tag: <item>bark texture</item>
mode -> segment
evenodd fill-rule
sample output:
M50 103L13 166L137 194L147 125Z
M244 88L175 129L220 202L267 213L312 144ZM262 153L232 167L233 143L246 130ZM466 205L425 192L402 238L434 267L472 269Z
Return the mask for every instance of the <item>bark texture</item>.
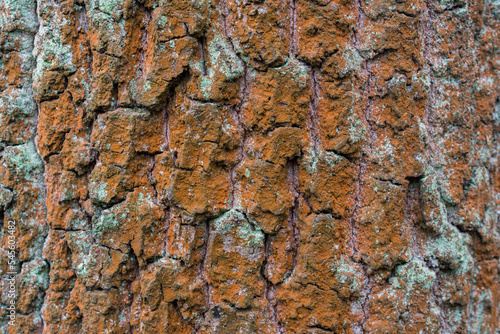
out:
M0 0L0 218L4 220L1 245L7 245L7 220L17 222L16 326L9 326L5 283L2 287L0 330L6 333L499 333L500 177L498 166L500 111L500 1L493 0ZM0 252L0 271L6 275L9 259L5 249Z

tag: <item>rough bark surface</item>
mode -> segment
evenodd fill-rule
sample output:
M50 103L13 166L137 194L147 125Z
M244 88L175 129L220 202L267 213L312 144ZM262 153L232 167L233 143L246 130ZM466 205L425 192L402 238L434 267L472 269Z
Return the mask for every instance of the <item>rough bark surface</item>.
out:
M2 287L0 330L6 333L499 333L500 179L498 168L500 109L500 2L496 0L43 0L0 0L0 217L4 222L1 245L7 244L7 220L17 222L16 326L9 326L5 283ZM0 271L8 273L6 249L0 251Z

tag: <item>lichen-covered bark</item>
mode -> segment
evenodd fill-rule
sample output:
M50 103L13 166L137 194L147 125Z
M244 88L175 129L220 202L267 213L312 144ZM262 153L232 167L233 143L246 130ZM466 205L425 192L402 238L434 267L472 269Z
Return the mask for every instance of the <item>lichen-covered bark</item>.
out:
M498 156L500 135L500 3L496 0L175 0L0 0L0 209L2 246L7 244L7 221L17 222L16 324L11 326L4 283L0 303L0 330L5 333L500 333L500 180ZM0 269L5 279L9 260L5 246L0 252Z

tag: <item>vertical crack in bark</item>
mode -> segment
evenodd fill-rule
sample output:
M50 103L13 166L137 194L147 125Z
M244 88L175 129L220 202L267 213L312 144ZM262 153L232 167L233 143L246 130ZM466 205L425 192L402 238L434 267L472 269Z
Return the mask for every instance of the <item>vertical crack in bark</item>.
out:
M427 139L425 150L427 162L429 166L433 166L435 143L433 139L433 129L431 117L434 102L436 99L436 88L435 77L433 71L432 61L430 57L432 51L431 46L433 37L430 30L434 14L427 1L424 1L424 10L422 15L423 19L421 22L422 27L423 45L424 71L429 77L429 82L430 82L426 105L424 111L424 125L426 129ZM447 308L442 299L438 294L434 285L432 288L432 293L435 303L439 310L440 327L444 329L449 329L449 326L446 320L445 312L447 312Z
M231 50L238 58L244 65L246 70L247 63L246 65L246 63L242 58L240 54L236 51L233 40L229 34L227 20L228 13L227 0L221 0L220 2L221 10L220 15L221 13L223 29L223 33L226 39L228 40Z
M32 141L39 159L42 161L42 176L41 185L44 213L44 220L43 224L45 225L46 233L42 245L41 244L40 256L43 262L47 264L47 273L49 276L49 283L50 281L50 273L52 269L51 263L43 258L43 251L48 245L48 234L50 230L47 214L47 193L46 176L47 170L46 163L42 156L38 146L38 128L40 116L40 103L34 98L33 81L33 73L37 65L37 55L33 55L34 61L32 67L30 68L31 74L31 80L30 91L35 102L35 115L34 133L30 141ZM40 20L41 17L39 11L38 0L33 1L37 24L37 31L33 35L31 41L32 50L34 50L35 44L35 37L39 34L41 25ZM40 312L41 328L42 333L45 329L46 320L43 312ZM46 291L43 291L42 306L40 311L47 305L47 295ZM22 269L22 263L17 259L19 262L19 274ZM15 298L19 299L19 295Z
M297 36L296 36L297 14L297 5L296 0L290 0L290 5L289 3L290 9L290 50L289 50L291 58L295 55L296 49L296 42Z
M299 194L298 163L297 159L289 160L288 169L288 177L290 190L293 195L293 204L290 209L288 221L289 226L292 232L292 266L289 277L293 275L297 264L298 258L298 253L300 242L300 233L298 224L299 218Z
M357 169L357 177L355 182L355 186L354 205L350 219L350 231L351 229L350 248L352 253L351 256L352 260L357 262L356 257L357 251L358 253L357 246L357 236L358 232L356 226L356 218L358 211L360 207L361 198L362 182L362 176L364 172L364 163L360 162Z
M163 147L161 147L162 151L165 152L170 152L170 113L168 109L170 104L168 100L167 103L163 109L162 111L163 125L162 131L163 133L164 140Z
M370 316L369 306L370 296L373 291L373 282L371 277L368 273L366 266L357 256L358 252L357 243L359 231L356 225L358 212L361 206L362 199L361 198L362 186L363 188L362 178L365 172L365 167L364 158L362 157L358 167L358 173L355 184L355 190L354 205L351 217L350 218L350 232L351 236L350 241L351 257L353 261L361 264L362 270L365 277L365 285L360 294L360 296L357 300L353 302L353 308L362 313L362 323L353 323L353 332L358 333L365 333L365 329L364 327Z
M277 301L275 295L276 289L276 285L271 282L267 277L265 273L265 269L268 263L269 255L269 251L271 240L271 235L267 233L264 233L264 250L265 258L261 266L260 273L265 283L264 292L264 297L268 303L270 312L271 312L270 317L271 321L276 325L277 333L284 333L283 327L279 320L279 316L277 306Z
M229 172L230 189L229 208L232 209L235 207L236 195L236 184L235 186L236 180L236 173L235 166L231 167L231 168Z
M236 204L237 188L236 181L237 183L236 170L239 165L245 161L246 155L246 147L248 139L248 135L245 126L242 121L241 117L241 113L243 105L246 100L247 88L247 68L244 62L244 76L242 79L240 91L240 105L232 108L234 112L234 117L242 135L241 139L241 143L238 154L238 161L230 169L229 173L231 190L229 208L235 208Z
M430 58L431 52L431 44L432 36L429 30L431 25L431 10L425 0L424 2L424 9L423 14L421 14L422 19L421 22L421 35L423 39L423 46L424 72L429 78L430 85L429 86L429 90L427 96L427 100L424 111L424 117L423 122L426 129L426 135L427 133L425 150L426 158L429 165L432 165L432 157L434 149L434 144L433 137L429 130L432 130L431 111L436 94L435 80L432 66Z
M236 170L240 164L244 162L246 158L246 147L248 139L247 131L243 122L241 118L241 113L243 105L246 100L247 88L247 72L248 70L244 62L244 76L242 79L240 91L240 102L239 106L233 107L234 117L241 134L241 143L238 154L238 161L230 169L229 173L231 189L230 199L230 203L229 205L231 209L237 207L237 179Z
M362 200L361 196L363 187L363 177L366 171L366 162L367 154L366 150L370 151L373 140L373 131L369 119L369 112L371 105L369 94L372 75L368 67L369 61L362 56L360 49L360 40L359 33L366 18L361 6L360 0L355 0L355 6L357 15L356 26L353 35L354 46L357 53L364 59L362 67L362 74L361 79L364 80L362 88L362 117L368 133L368 138L358 165L358 173L356 181L355 201L350 221L352 242L351 247L353 260L361 264L362 270L365 277L365 285L360 295L359 299L355 301L354 305L362 314L362 322L353 324L353 330L359 333L363 333L366 331L365 326L370 316L369 304L371 295L373 291L373 282L372 278L369 274L365 263L359 258L357 249L358 239L357 237L359 233L357 226L357 220L358 212L362 205Z
M156 155L152 155L150 156L151 162L151 169L147 176L149 182L153 188L154 194L153 200L156 205L159 205L158 200L158 192L156 186L156 181L154 177L154 173L156 166L155 159Z
M200 275L205 281L205 300L206 312L210 312L212 302L211 297L211 293L212 287L209 280L208 275L208 267L207 269L208 264L209 250L211 238L210 227L210 222L207 220L205 223L205 246L203 258L200 269L201 271ZM205 316L206 319L206 313Z
M220 12L222 19L223 33L229 44L231 50L237 57L242 64L244 69L243 78L241 79L240 92L240 101L239 105L232 108L234 112L234 116L238 126L242 134L242 141L240 149L238 162L230 168L229 174L231 187L230 202L229 208L235 208L237 192L236 179L236 170L239 165L245 161L247 140L248 138L247 130L241 118L242 109L244 104L247 100L248 88L248 66L239 53L235 49L233 41L229 34L227 26L227 14L228 16L227 0L221 0L221 12Z
M318 100L320 95L316 69L312 67L310 68L311 84L310 112L309 124L310 134L313 143L313 148L316 155L318 155L321 150L320 132L320 128L318 112Z
M85 34L88 36L90 29L87 12L85 5L85 3L82 3L82 8L78 15L80 25L83 27ZM89 38L86 38L86 42L89 52L89 57L88 61L89 65L89 77L92 81L94 72L93 68L94 64L94 52L92 49Z
M208 72L207 70L206 55L206 42L205 37L200 37L202 38L197 38L198 46L200 50L201 59L202 63L202 72L203 76L206 76Z
M164 257L170 256L168 249L169 244L168 243L168 232L170 228L171 222L172 211L170 207L168 207L164 210L165 214L165 233L164 252Z
M142 65L141 68L143 72L147 72L147 67L146 69L145 64L146 57L145 55L147 51L149 46L149 42L150 26L152 19L152 11L148 8L144 7L144 29L143 33L141 37L141 51L139 57L140 57L140 61Z
M420 259L422 258L422 251L420 248L418 232L418 227L423 220L423 210L421 200L420 189L420 185L421 177L407 177L408 182L407 192L405 202L405 225L406 223L411 238L411 242L412 246L413 256Z

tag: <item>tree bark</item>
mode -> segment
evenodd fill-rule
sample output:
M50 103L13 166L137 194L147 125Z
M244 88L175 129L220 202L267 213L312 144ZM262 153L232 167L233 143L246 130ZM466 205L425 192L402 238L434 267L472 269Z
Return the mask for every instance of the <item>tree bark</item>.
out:
M375 0L199 0L0 0L0 217L3 221L0 269L3 276L0 322L1 333L500 333L500 176L498 172L500 109L500 2L493 0Z

